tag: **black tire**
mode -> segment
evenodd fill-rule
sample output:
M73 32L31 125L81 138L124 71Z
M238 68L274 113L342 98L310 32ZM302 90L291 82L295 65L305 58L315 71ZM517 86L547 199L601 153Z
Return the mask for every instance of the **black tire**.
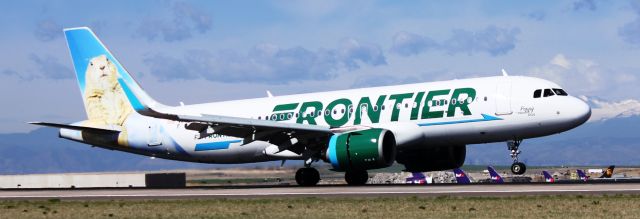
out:
M346 171L345 174L345 181L346 181L348 185L365 185L369 178L368 176L368 172L365 170L353 170L351 171Z
M512 164L511 169L512 173L516 174L517 175L521 175L525 173L526 171L526 165L524 163L520 162L516 162Z
M296 172L295 179L298 185L303 186L315 186L319 182L320 178L319 172L314 168L301 168Z

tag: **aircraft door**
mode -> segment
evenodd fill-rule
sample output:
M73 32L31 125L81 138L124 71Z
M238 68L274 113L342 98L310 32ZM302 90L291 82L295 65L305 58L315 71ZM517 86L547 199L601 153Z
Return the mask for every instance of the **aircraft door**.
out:
M509 115L513 113L511 106L511 99L512 87L511 78L508 76L504 76L502 77L498 77L497 81L495 101L496 107L496 115Z
M162 145L162 138L160 129L160 125L156 124L155 122L151 121L148 125L148 136L147 140L148 142L148 146L155 146Z

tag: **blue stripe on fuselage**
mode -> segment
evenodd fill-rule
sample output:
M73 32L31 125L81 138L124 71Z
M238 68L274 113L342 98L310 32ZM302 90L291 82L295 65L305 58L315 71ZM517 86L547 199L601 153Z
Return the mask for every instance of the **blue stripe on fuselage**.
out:
M481 114L483 118L479 119L462 120L454 121L441 122L427 123L417 124L420 126L432 126L439 125L458 124L463 123L482 122L487 121L502 120L502 118L492 116L484 114Z
M239 143L242 141L240 140L228 140L230 141L225 141L213 142L196 144L195 149L195 151L204 151L213 150L228 149L231 143Z

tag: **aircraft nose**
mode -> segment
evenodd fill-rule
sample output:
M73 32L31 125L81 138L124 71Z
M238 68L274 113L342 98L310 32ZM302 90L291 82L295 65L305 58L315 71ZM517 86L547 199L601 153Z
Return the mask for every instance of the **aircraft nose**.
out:
M572 120L576 123L576 126L580 125L584 123L590 118L591 114L591 109L589 105L585 102L580 99L575 97L571 97L571 100L568 106L571 113Z

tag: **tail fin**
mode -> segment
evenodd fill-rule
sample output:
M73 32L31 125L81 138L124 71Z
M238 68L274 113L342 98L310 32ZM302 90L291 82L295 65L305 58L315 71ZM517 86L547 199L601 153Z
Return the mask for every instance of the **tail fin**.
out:
M551 182L551 183L555 182L555 180L552 175L548 172L546 171L542 171L543 175L545 179L545 182Z
M457 183L460 184L470 184L471 182L467 175L463 170L459 168L456 168L453 170L456 178Z
M588 180L588 176L585 174L583 170L577 169L577 174L579 179L583 181L587 181Z
M615 170L615 165L612 165L608 167L599 178L611 178L613 174L614 168Z
M420 179L424 179L426 178L424 174L421 172L412 172L413 179L414 178Z
M65 36L67 41L79 85L89 120L100 123L121 125L128 115L132 110L141 111L149 110L149 106L161 105L146 94L121 64L98 38L91 29L84 27L77 28L72 28L64 29Z
M488 166L487 168L490 174L491 181L497 183L504 183L504 182L502 178L492 166Z
M406 178L406 182L412 184L427 184L426 177L422 172L412 172L412 176L408 178Z

